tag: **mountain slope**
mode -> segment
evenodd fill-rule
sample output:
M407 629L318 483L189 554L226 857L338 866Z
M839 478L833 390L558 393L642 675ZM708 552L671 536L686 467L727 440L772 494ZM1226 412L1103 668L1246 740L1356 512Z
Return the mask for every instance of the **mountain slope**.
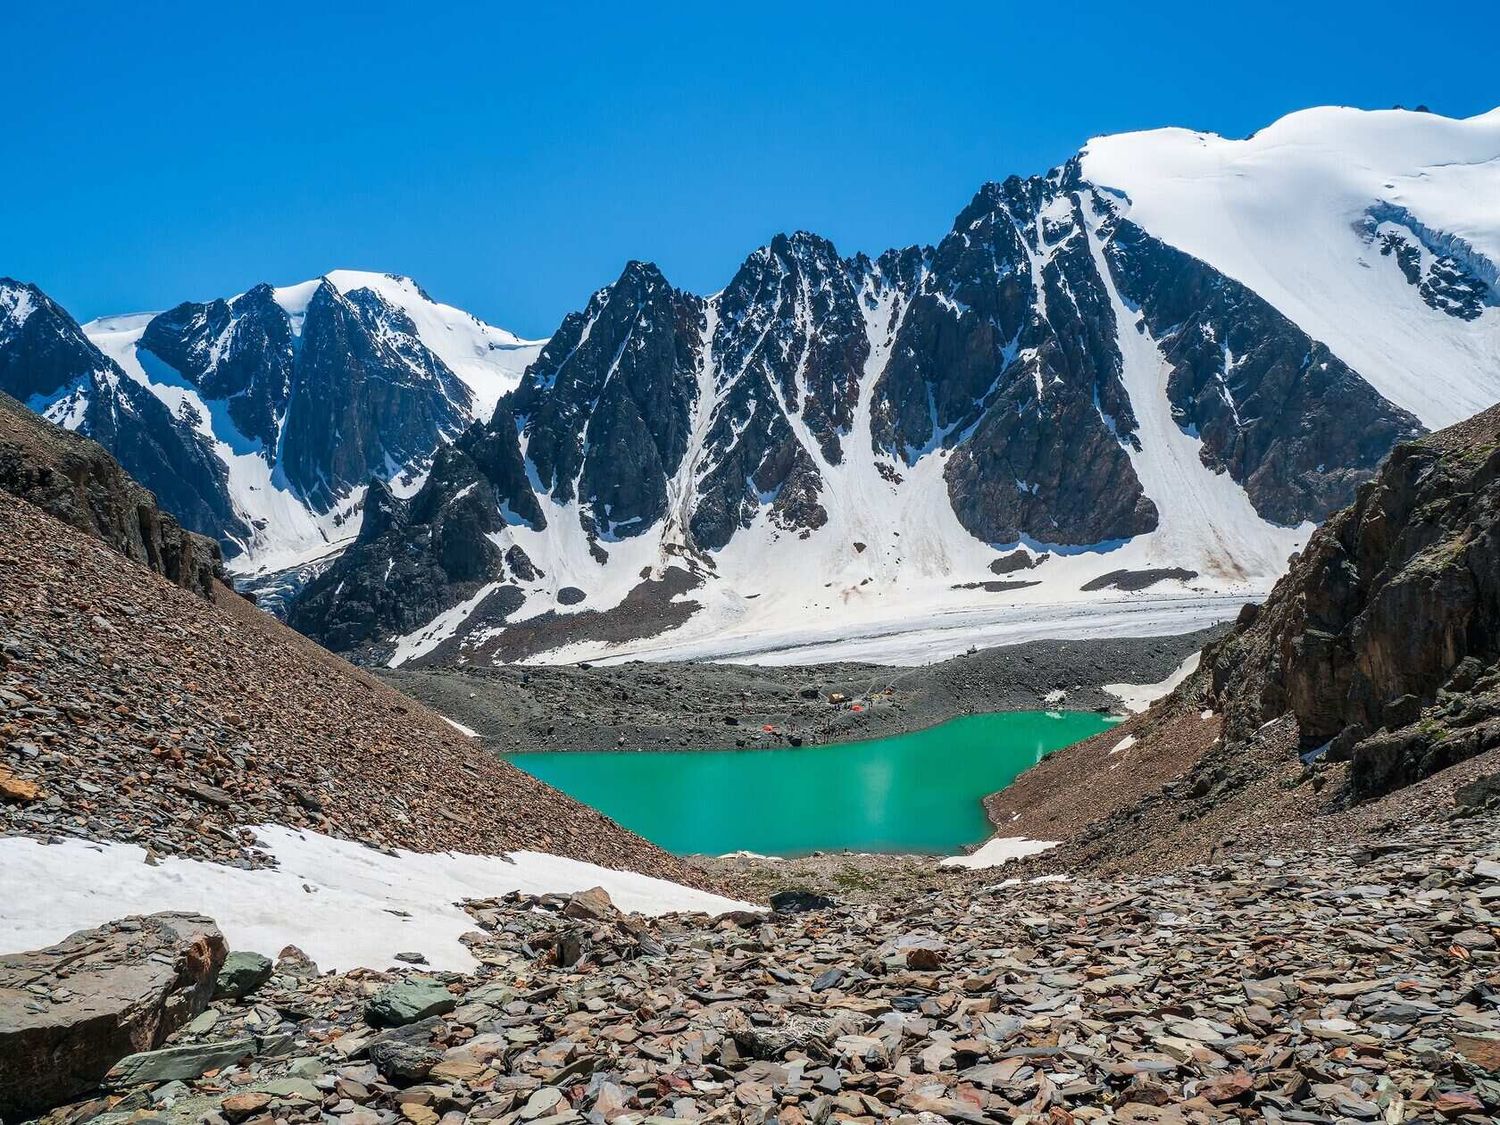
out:
M1390 448L1453 412L1500 399L1500 362L1486 366L1500 314L1490 282L1492 206L1482 199L1460 208L1450 184L1483 176L1500 155L1496 114L1459 123L1425 114L1310 111L1240 143L1187 135L1197 147L1232 154L1190 165L1178 130L1095 141L1061 170L983 187L937 246L846 258L815 234L780 236L748 257L724 291L702 298L676 289L653 267L636 262L565 323L487 428L469 431L414 498L392 498L389 518L307 589L291 618L312 636L384 661L756 656L763 659L912 659L1038 630L1120 628L1124 617L1174 612L1191 628L1268 589L1318 520L1351 500ZM1310 266L1280 242L1272 220L1214 209L1224 180L1249 177L1267 210L1337 233L1320 268L1345 274L1354 312L1337 327L1306 313L1318 301ZM1394 324L1453 363L1393 351L1367 372L1349 359ZM1256 275L1187 220L1194 207L1216 216L1201 226L1278 276ZM1430 210L1417 212L1418 195L1383 186L1419 174ZM1160 170L1120 183L1160 148ZM1407 207L1403 236L1391 226L1395 206ZM1286 184L1319 181L1300 196ZM1424 379L1442 394L1412 391Z
M24 408L7 395L0 393L0 490L36 506L61 521L100 538L116 551L184 588L211 599L223 580L222 557L216 541L184 530L171 515L161 510L154 496L123 472L118 463L97 443L55 425Z
M6 730L9 776L39 789L36 800L0 802L0 830L11 836L64 836L134 843L156 852L253 866L266 861L239 828L266 823L308 829L377 847L494 854L523 847L691 882L693 873L678 861L485 751L420 705L326 652L220 586L213 602L185 591L21 500L0 504L0 615L6 634L0 657L0 725Z

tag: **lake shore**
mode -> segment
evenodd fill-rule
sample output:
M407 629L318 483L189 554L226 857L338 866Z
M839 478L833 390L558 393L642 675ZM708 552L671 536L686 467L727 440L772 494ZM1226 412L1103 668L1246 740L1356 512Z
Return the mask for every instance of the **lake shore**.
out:
M1162 637L1038 641L984 650L924 666L900 667L850 663L778 667L706 663L633 663L606 667L552 666L454 667L380 671L382 678L470 731L496 752L579 750L710 750L808 745L878 738L927 728L961 715L1047 708L1119 711L1120 699L1102 689L1106 683L1152 684L1166 679L1185 659L1222 632L1223 627Z

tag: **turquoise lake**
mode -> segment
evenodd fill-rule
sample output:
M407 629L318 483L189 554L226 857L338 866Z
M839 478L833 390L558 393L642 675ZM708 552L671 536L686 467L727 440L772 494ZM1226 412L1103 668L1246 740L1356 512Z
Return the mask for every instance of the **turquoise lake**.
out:
M544 752L507 755L511 763L587 804L671 852L717 854L743 850L784 856L845 849L878 852L953 853L991 834L980 801L1052 751L1098 733L1112 724L1104 716L1086 712L1012 712L962 717L926 730L873 740L798 748L730 751L612 752Z

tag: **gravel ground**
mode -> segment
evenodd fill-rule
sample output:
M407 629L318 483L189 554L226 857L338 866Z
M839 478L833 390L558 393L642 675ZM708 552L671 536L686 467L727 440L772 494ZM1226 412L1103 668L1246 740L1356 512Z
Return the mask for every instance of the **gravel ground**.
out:
M1500 1010L1496 1006L1500 837L1492 815L1367 845L1235 854L1163 877L1010 884L981 872L942 888L897 890L873 905L829 904L802 914L622 917L600 893L470 902L479 971L461 976L405 967L325 976L290 949L243 1000L220 999L159 1050L123 1059L107 1079L117 1100L84 1099L52 1121L378 1125L722 1123L728 1125L836 1123L1073 1125L1096 1122L1216 1123L1493 1122L1500 1106Z
M717 749L841 741L898 734L974 713L1059 707L1110 711L1119 702L1099 688L1107 682L1155 683L1164 679L1190 654L1220 633L1216 629L1168 637L1048 641L985 650L926 666L904 668L852 663L786 667L701 663L635 663L607 667L565 666L385 670L379 673L388 683L474 731L494 750Z

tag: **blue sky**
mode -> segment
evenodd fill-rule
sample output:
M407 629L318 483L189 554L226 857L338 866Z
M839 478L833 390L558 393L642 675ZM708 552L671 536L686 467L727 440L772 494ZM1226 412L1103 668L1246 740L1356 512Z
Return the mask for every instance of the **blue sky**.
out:
M1297 107L1330 103L1375 107L1422 104L1462 117L1500 104L1498 6L1315 3L885 4L604 5L203 3L24 4L8 9L0 49L8 96L0 150L0 272L37 282L81 319L240 292L261 279L283 284L342 267L409 273L437 297L527 335L544 335L634 256L656 261L675 284L706 293L724 285L744 255L780 230L815 229L849 252L936 240L982 181L1054 166L1096 133L1178 124L1240 136Z

